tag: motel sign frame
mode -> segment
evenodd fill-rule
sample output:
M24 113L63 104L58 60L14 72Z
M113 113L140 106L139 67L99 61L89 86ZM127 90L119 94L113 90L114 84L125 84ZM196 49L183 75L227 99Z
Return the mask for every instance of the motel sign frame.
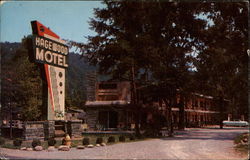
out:
M31 62L35 63L40 66L41 72L41 77L43 80L43 104L45 104L44 108L45 112L46 120L65 120L65 70L68 66L68 60L69 48L64 40L60 39L60 37L44 25L37 21L31 21L32 30L33 34L31 39L32 41L32 47L31 52L29 55Z

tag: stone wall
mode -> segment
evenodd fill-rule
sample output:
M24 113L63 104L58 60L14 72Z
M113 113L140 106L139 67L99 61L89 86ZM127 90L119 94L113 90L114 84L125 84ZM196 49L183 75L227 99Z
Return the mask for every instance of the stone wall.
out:
M28 122L24 122L23 129L23 137L25 140L29 140L38 139L43 140L45 138L44 127L44 121L26 121Z
M82 130L83 132L82 124L82 120L70 120L72 121L68 121L67 124L67 130L71 137L78 138L78 137L82 137Z
M98 110L96 109L90 109L86 110L86 122L88 126L89 131L90 130L94 130L96 128L96 124L98 120Z
M47 140L50 138L55 136L55 121L26 121L28 122L24 122L23 129L23 138L26 140L40 139L41 140ZM64 121L62 122L65 126L66 131L70 136L75 138L82 137L82 130L83 132L82 124L82 120L72 120L68 121Z
M44 130L45 138L46 140L50 138L55 136L55 121L44 121Z

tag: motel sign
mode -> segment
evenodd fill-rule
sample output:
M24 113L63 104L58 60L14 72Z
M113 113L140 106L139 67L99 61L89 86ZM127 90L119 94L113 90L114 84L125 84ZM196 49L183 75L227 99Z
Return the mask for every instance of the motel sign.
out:
M60 37L49 29L37 21L32 21L31 24L33 33L32 42L32 53L30 56L31 60L41 66L42 72L42 78L44 78L46 82L45 86L47 91L43 93L45 97L45 102L47 106L46 110L47 114L46 120L64 120L65 110L65 70L68 66L67 58L69 51L69 49L64 40L60 39Z
M37 36L33 36L33 40L34 44L33 43L34 48L35 58L36 62L41 63L45 63L60 67L64 67L64 68L68 67L68 63L67 65L66 60L68 53L68 47L65 45L49 39L44 37Z

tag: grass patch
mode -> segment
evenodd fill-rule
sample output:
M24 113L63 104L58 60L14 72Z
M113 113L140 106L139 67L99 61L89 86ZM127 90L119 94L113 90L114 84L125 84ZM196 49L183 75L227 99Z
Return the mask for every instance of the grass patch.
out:
M115 142L117 142L119 138L120 135L114 134L87 134L82 136L85 138L86 136L86 138L90 138L89 139L90 144L96 145L96 142L97 138L101 138L103 139L103 143L107 143L108 142L108 138L111 136L115 137Z
M139 137L141 138L136 137L132 134L96 134L86 133L88 134L83 134L83 137L78 139L72 139L71 142L71 147L77 147L78 145L82 145L83 138L89 138L89 140L90 144L95 145L96 145L97 138L101 138L103 139L103 143L106 143L107 145L111 145L119 143L126 143L147 140L152 138ZM27 141L23 140L23 142L20 147L15 147L13 144L13 140L12 140L5 138L4 137L5 143L1 145L1 147L6 148L16 149L20 149L22 147L32 147L32 140ZM48 147L48 141L45 141L41 140L41 146L45 149L49 148ZM56 139L55 149L56 148L58 148L61 144L62 146L62 140L58 139ZM115 142L108 143L109 136L110 137L114 137ZM123 138L125 139L120 142L119 139L120 137L125 137Z
M240 144L243 139L247 137L249 138L249 134L250 133L246 132L244 133L243 133L235 137L234 142L234 144Z
M48 147L48 142L46 141L41 141L41 146L45 149L49 148Z
M15 149L20 149L22 147L18 146L13 146L15 145L8 143L6 143L0 146L4 148Z
M119 143L130 142L138 141L138 139L132 134L109 134L111 133L105 134L98 134L86 133L84 134L83 132L83 138L89 138L90 142L90 144L96 145L96 140L101 137L103 139L103 143L106 143L108 145ZM109 137L114 137L114 143L113 141L111 142L108 141ZM120 142L119 139L120 137L124 137L124 141ZM141 139L139 140L145 140L143 139L145 138ZM131 139L129 138L134 137Z
M242 140L245 138L247 138L245 137L250 135L248 133L244 133L242 134L241 134L236 137L235 136L234 143L235 145L236 143L235 150L244 154L248 154L249 148L248 143L249 145L249 142L242 144Z
M244 154L248 154L249 148L249 146L248 145L244 145L240 144L241 145L238 145L235 147L236 151L240 152Z
M82 139L78 140L72 140L71 143L71 147L77 147L78 145L82 145Z
M1 137L0 138L0 146L6 143L4 142L6 141L5 138Z
M243 134L241 134L237 136L234 140L234 144L238 144L242 142L241 141L243 138Z
M20 149L22 147L32 148L32 141L28 140L30 141L24 141L24 139L21 145L22 146L14 146L13 144L13 140L8 139L4 139L6 140L5 144L4 144L0 146L4 148L15 149ZM41 146L45 149L49 148L48 147L48 142L46 141L41 141Z

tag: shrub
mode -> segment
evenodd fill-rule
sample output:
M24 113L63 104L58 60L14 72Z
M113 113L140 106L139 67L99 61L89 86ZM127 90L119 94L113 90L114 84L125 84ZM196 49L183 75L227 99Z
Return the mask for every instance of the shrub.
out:
M144 134L143 135L143 136L148 137L155 137L157 135L157 131L154 127L150 126L148 126L145 130Z
M108 138L108 143L114 143L115 141L115 137L112 136Z
M144 134L140 134L135 136L137 137L135 138L140 139L145 139L145 135Z
M135 140L135 136L133 135L131 135L130 138L130 140Z
M89 145L90 141L90 139L88 138L83 138L82 144L85 145Z
M49 138L48 141L48 145L50 146L54 146L56 144L56 140L53 138Z
M120 136L119 139L120 142L125 142L125 136Z
M65 145L66 143L66 141L64 137L62 140L62 145Z
M20 146L14 146L14 145L10 143L6 143L1 146L1 147L5 148L14 149L20 149Z
M14 138L13 145L17 147L21 146L22 142L22 139L18 138L16 138L15 140Z
M241 134L236 137L235 136L234 143L235 144L241 144L241 143L243 140L248 138L248 133L243 133Z
M2 137L0 137L0 145L6 144L5 143L5 139Z
M35 148L37 146L41 146L41 141L38 139L33 139L32 143L32 147Z
M96 140L96 144L100 144L103 143L103 138L102 137L98 137Z

